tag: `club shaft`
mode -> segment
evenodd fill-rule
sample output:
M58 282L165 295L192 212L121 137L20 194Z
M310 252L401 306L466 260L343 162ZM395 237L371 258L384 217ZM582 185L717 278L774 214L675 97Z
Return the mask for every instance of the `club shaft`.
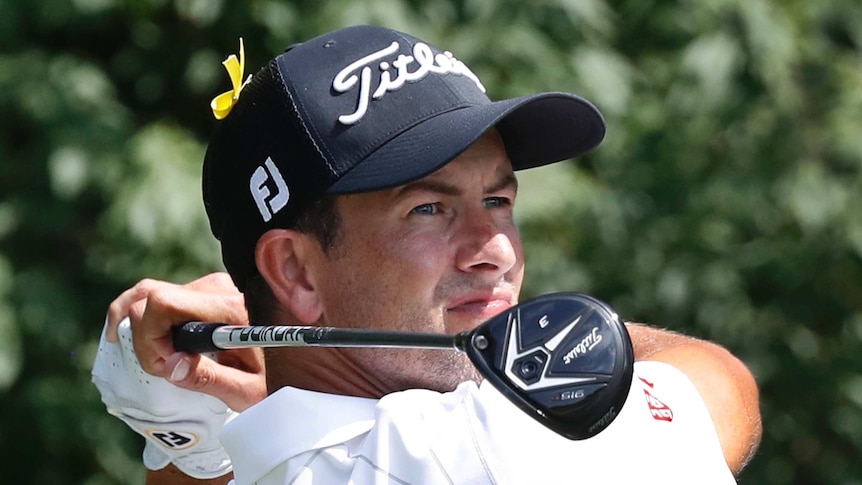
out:
M174 345L177 350L197 353L239 348L260 347L384 347L464 350L467 335L462 334L456 335L351 329L332 327L286 326L233 326L218 324L191 322L174 329Z

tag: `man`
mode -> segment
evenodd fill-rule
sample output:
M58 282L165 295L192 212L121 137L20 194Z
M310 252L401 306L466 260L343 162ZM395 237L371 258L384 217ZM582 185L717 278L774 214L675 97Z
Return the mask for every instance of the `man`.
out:
M205 206L231 280L243 295L217 274L183 287L145 280L112 303L93 377L111 411L148 439L144 457L152 482L236 478L237 483L548 483L564 482L731 483L755 450L761 433L756 384L744 364L717 345L639 325L629 325L636 355L635 377L625 406L611 426L590 440L570 441L540 426L484 383L468 359L460 353L410 349L273 349L265 351L266 400L259 352L224 353L217 362L175 352L170 342L170 327L191 320L312 325L454 333L470 329L518 302L524 271L524 255L512 215L517 191L515 171L575 157L599 145L605 126L596 108L573 94L549 93L491 103L477 76L457 58L408 35L381 28L361 26L339 30L292 47L243 84L241 70L232 72L234 89L213 103L220 121L206 153L203 178Z

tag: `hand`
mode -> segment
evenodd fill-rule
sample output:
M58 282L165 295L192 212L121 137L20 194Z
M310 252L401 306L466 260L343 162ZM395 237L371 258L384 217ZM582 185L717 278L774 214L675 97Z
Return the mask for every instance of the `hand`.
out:
M142 369L148 373L168 380L179 387L208 394L218 398L234 410L241 411L262 400L266 395L265 373L262 349L234 349L217 353L214 360L175 351L171 338L171 327L190 321L221 322L233 325L249 325L243 295L238 291L226 273L213 273L182 286L157 280L145 279L121 294L109 306L105 335L108 342L118 342L117 326L124 317L130 316L135 352Z

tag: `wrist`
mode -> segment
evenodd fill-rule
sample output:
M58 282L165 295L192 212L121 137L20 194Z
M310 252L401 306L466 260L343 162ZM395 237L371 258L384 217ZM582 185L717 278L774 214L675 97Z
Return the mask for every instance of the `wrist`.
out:
M118 327L119 343L107 342L103 332L92 373L92 380L98 389L109 413L117 417L147 440L143 456L144 465L150 470L162 470L170 463L188 476L200 479L216 478L233 470L230 461L218 438L223 426L238 414L215 397L177 387L164 379L147 374L142 370L134 353L130 325L127 318Z

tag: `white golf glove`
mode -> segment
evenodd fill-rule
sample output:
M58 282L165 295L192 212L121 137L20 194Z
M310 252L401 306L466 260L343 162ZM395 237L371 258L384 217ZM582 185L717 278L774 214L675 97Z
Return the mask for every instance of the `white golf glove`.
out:
M198 479L216 478L233 470L230 460L217 438L224 425L239 414L229 408L220 400L210 395L181 388L162 378L153 376L143 371L134 352L130 322L127 317L118 325L119 343L107 343L104 328L92 372L92 381L98 389L109 413L119 418L135 431L147 439L142 462L149 470L159 470L172 463L185 474Z

